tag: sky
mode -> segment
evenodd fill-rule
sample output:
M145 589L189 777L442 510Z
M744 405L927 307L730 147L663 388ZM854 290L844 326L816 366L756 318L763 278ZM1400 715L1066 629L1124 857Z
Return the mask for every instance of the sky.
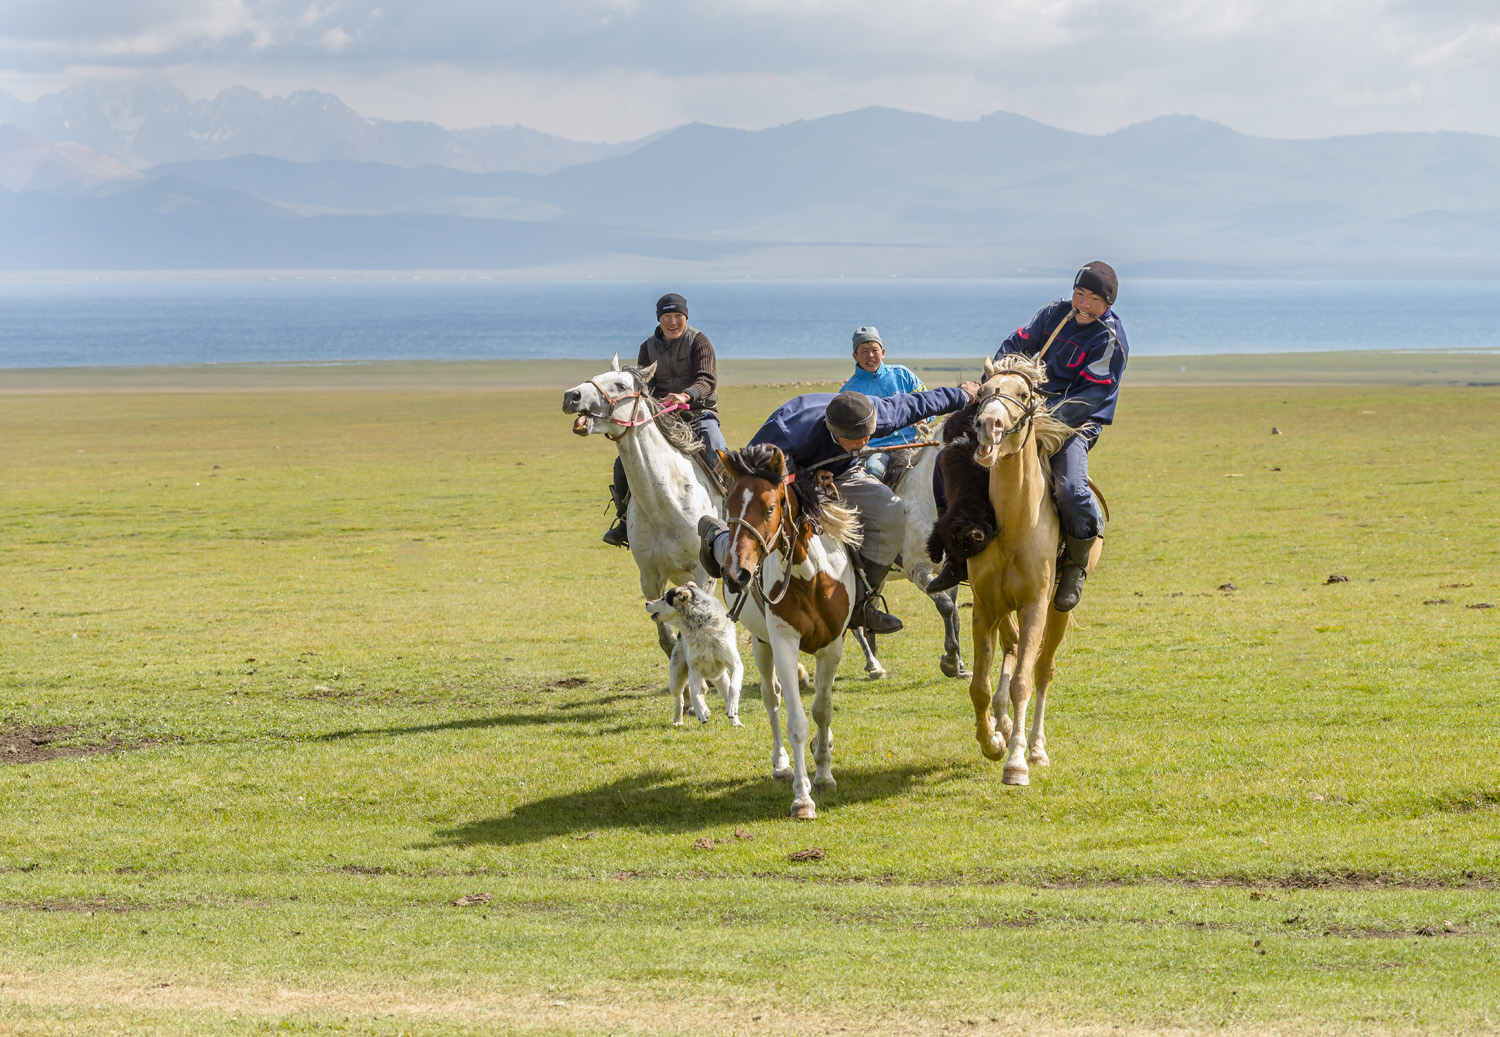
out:
M451 128L519 124L578 140L625 141L693 120L753 130L878 104L960 120L1005 110L1078 132L1103 133L1166 114L1192 114L1258 136L1300 138L1388 131L1457 130L1500 136L1500 0L756 0L0 0L0 87L28 102L82 79L165 81L198 98L241 84L275 96L306 88L328 91L367 117L432 121Z

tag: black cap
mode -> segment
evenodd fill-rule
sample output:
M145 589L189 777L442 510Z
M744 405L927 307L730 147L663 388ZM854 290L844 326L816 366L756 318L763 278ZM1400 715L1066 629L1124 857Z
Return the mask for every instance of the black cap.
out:
M1075 288L1083 288L1098 295L1112 306L1116 300L1118 292L1118 278L1112 267L1101 261L1094 261L1082 267L1077 273L1074 283Z
M685 319L688 315L688 308L685 298L675 293L668 293L660 298L656 305L656 315L659 320L666 313L681 313Z
M827 407L825 414L825 424L836 437L847 439L859 439L873 435L877 421L875 404L865 394L853 391L847 391L837 394Z

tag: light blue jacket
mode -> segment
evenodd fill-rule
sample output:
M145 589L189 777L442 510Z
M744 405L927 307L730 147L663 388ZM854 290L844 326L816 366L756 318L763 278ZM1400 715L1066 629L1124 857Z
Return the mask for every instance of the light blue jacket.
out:
M855 373L842 387L840 391L856 391L871 397L885 398L898 394L925 391L926 387L911 370L902 365L882 363L879 369L873 374L856 365ZM871 447L882 447L912 442L919 438L919 431L913 426L908 426L891 435L870 441Z

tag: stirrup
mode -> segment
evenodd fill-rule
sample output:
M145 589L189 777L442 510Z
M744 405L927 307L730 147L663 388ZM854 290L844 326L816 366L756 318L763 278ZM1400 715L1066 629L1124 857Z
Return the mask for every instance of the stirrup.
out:
M623 518L617 518L601 538L605 544L617 547L629 547L626 523Z
M863 628L870 633L878 635L893 634L902 630L904 625L899 618L875 606L877 599L882 606L886 604L882 596L872 594L856 608L854 615L851 619L851 626Z

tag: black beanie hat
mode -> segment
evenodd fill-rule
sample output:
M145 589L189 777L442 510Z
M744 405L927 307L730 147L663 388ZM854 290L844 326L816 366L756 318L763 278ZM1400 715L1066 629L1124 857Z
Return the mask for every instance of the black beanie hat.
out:
M835 396L825 410L825 424L836 437L847 439L859 439L873 435L877 420L875 404L864 394L854 391L844 391Z
M1075 288L1083 288L1100 296L1111 306L1115 303L1118 292L1118 278L1112 267L1101 261L1094 261L1082 267L1077 273L1074 283Z
M675 293L668 293L660 298L656 305L656 315L659 320L664 313L674 312L682 314L685 319L688 315L688 308L685 298Z

